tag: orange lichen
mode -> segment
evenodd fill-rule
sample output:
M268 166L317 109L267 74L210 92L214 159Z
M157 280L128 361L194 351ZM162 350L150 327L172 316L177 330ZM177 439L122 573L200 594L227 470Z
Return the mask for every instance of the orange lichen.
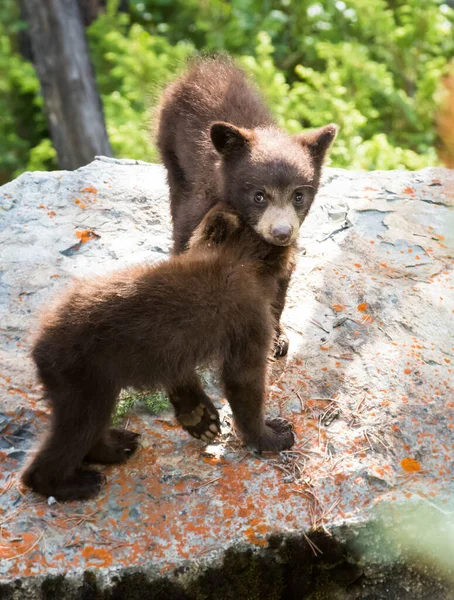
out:
M172 430L179 429L180 427L179 423L174 422L170 422L166 420L162 419L156 419L156 422L160 424L163 428L165 430Z
M32 532L23 532L18 538L5 540L9 542L7 545L2 544L0 547L0 557L4 559L11 559L15 557L19 557L23 554L27 553L34 549L40 539L40 536ZM10 537L9 531L5 530L2 533L4 538Z
M405 374L411 374L412 370L408 368L405 368L404 371Z
M421 470L421 466L419 462L415 459L407 457L402 459L400 463L403 470L407 472L408 473L415 473L420 471Z
M19 395L25 398L28 398L28 393L18 388L14 387L13 387L8 390L8 394L11 395Z
M88 193L97 194L97 189L91 186L88 186L80 190L80 193Z
M251 526L247 528L244 532L247 538L252 544L262 546L266 546L268 542L264 538L265 535L270 532L270 528L267 524L262 523L260 519L256 518L250 521ZM254 507L251 508L254 510Z
M104 549L100 548L95 548L92 546L86 546L82 551L82 555L90 566L104 567L108 567L112 564L113 560L112 553Z
M79 231L80 230L76 231L76 235L80 241L81 243L85 243L89 241L90 240L100 237L100 236L93 231L91 230L85 230Z
M332 307L335 312L342 312L345 308L345 306L340 304L334 304Z
M364 313L368 308L368 306L366 302L363 302L357 306L357 310Z

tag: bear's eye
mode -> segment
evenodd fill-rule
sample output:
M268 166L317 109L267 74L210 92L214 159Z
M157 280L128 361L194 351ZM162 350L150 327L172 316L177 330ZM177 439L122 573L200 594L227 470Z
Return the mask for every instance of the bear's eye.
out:
M254 200L256 204L262 205L266 202L264 193L260 191L259 191L255 193Z
M293 201L295 205L302 205L304 202L304 194L301 190L297 190L294 194L294 197Z

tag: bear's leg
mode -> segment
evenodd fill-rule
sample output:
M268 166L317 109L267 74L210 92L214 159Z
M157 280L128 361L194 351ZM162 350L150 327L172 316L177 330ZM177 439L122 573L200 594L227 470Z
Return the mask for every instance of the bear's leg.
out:
M178 255L184 252L192 231L191 225L188 221L186 211L182 210L182 206L191 194L191 186L185 175L183 168L180 165L177 157L174 151L172 143L167 143L165 139L161 139L159 144L162 160L167 171L167 177L170 194L170 207L173 226L173 237L174 241L173 254ZM179 222L178 226L175 224Z
M249 347L245 344L235 346L243 349L224 362L222 375L227 399L232 409L236 427L247 444L259 450L280 451L290 448L294 442L294 436L290 422L282 418L264 419L264 409L266 386L267 345L259 349L254 343L254 347Z
M218 411L209 397L204 391L201 384L200 379L194 371L182 382L176 383L167 388L167 393L174 408L176 417L182 428L192 436L206 442L210 441L220 433L220 420Z
M23 483L35 491L46 496L53 496L59 500L83 500L93 497L100 491L105 478L99 471L83 468L82 463L84 458L95 445L107 427L118 392L107 385L102 385L93 381L88 382L80 376L77 387L65 380L64 385L47 390L52 409L52 417L51 430L31 462L22 474Z
M280 358L286 356L288 352L289 342L288 338L281 324L281 316L285 305L286 297L292 273L292 269L289 270L285 277L279 280L279 284L277 296L272 306L273 315L276 325L273 352L274 358Z

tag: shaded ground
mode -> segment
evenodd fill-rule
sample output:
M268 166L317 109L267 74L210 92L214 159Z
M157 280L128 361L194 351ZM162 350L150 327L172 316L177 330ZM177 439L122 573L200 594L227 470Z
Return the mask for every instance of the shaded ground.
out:
M0 540L0 580L9 585L0 589L0 597L32 598L39 587L43 598L363 598L452 598L448 590L454 553L452 529L454 441L454 173L440 168L416 172L356 173L327 169L323 190L301 232L301 253L284 318L292 340L288 358L272 364L268 412L291 418L299 439L292 452L255 458L231 434L228 409L212 375L206 383L223 415L223 436L219 443L206 447L188 437L175 424L169 411L154 417L139 409L126 417L129 427L142 432L142 448L127 465L106 469L107 485L98 499L88 503L53 504L17 487L17 474L36 438L45 428L48 416L27 355L27 340L39 305L74 276L105 272L128 263L165 258L170 245L169 218L163 170L155 165L97 161L73 173L28 173L0 189ZM334 533L334 538L305 536L314 528ZM97 569L97 583L85 574L91 568ZM124 567L142 569L129 577ZM47 579L67 573L69 580Z

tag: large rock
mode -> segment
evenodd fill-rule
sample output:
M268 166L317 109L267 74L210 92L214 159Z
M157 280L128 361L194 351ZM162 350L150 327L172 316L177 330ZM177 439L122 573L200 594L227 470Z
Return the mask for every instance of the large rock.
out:
M74 172L27 173L0 189L1 338L0 343L0 573L0 598L119 598L273 598L443 599L452 597L453 532L454 376L454 173L446 170L360 173L326 169L324 186L301 232L301 252L284 316L291 342L289 357L271 365L268 411L292 419L299 440L292 452L260 457L252 455L230 434L229 411L213 378L207 385L224 417L223 438L207 449L176 427L170 411L154 417L142 409L128 416L129 427L143 433L141 450L125 465L106 469L107 485L98 499L85 503L53 504L17 487L18 471L49 419L28 354L28 342L40 306L75 276L96 275L130 263L167 258L171 242L165 171L158 165L102 159Z

